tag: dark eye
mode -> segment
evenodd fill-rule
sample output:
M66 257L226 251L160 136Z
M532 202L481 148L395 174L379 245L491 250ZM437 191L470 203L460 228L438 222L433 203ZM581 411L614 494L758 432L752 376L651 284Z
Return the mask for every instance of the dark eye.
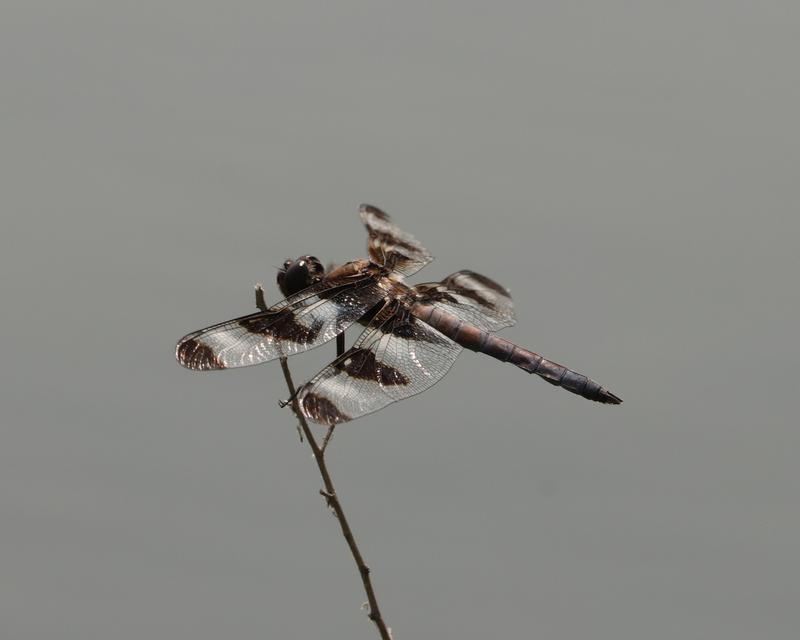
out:
M293 261L290 259L286 259L283 264L283 268L286 269L288 269L291 265Z
M312 256L308 256L306 257L309 270L315 276L322 276L324 273L324 268L321 263L316 257Z

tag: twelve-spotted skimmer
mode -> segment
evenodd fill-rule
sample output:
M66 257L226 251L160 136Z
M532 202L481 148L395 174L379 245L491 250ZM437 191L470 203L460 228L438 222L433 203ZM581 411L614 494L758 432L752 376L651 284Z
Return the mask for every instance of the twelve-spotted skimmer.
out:
M367 326L355 343L297 391L298 404L307 418L321 424L343 423L365 415L430 388L446 374L463 347L512 364L547 381L589 399L606 404L621 404L620 398L587 377L492 334L515 323L512 300L507 290L493 280L469 270L459 271L438 282L408 286L403 280L429 263L433 258L414 237L398 228L384 212L370 205L362 205L359 212L367 229L369 258L350 262L326 272L313 255L286 261L277 276L278 284L286 299L271 308L187 334L177 345L176 356L180 364L192 370L218 370L254 365L309 350L333 339L357 321Z

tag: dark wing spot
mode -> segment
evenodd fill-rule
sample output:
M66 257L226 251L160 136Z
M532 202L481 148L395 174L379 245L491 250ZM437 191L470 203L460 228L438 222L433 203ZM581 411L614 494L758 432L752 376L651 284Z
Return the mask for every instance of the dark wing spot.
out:
M510 297L509 291L501 285L487 277L472 271L464 271L462 273L467 275L482 285L504 296Z
M379 219L390 223L390 217L384 212L380 209L372 205L366 204L362 204L359 208L363 211L374 216Z
M439 302L445 302L453 304L457 304L457 300L449 293L444 285L440 284L425 283L413 287L419 301L424 303Z
M395 324L389 328L392 335L400 337L406 339L411 339L415 337L415 331L411 322L404 322Z
M391 321L385 323L379 328L382 333L392 335L406 340L433 343L439 343L440 341L436 336L435 332L417 330L416 324L421 322L419 319L404 311L400 311L396 317Z
M351 418L340 411L334 403L325 397L311 393L307 393L302 401L302 407L304 414L316 423L325 424L335 424L349 421Z
M178 343L176 351L176 358L181 365L187 368L195 370L220 370L226 368L224 364L219 361L212 348L200 341L195 339L185 339Z
M451 283L449 286L452 291L457 294L473 300L480 305L490 309L496 309L495 304L487 298L480 294L477 290L458 285Z
M410 381L403 373L394 368L376 360L374 353L368 349L352 349L341 360L336 363L335 367L354 378L366 380L379 381L383 386L407 385Z
M383 246L389 246L415 253L419 251L419 247L388 232L374 232L373 241Z
M316 318L311 326L307 326L298 322L292 310L287 307L278 311L265 314L259 314L239 320L239 324L248 331L255 334L270 336L279 339L288 340L300 344L305 344L315 341L325 323L322 319Z
M452 292L470 299L477 303L490 309L497 310L497 305L480 292L481 288L490 290L495 292L506 298L510 298L510 293L498 283L480 274L470 271L462 271L445 278L441 284L450 289Z

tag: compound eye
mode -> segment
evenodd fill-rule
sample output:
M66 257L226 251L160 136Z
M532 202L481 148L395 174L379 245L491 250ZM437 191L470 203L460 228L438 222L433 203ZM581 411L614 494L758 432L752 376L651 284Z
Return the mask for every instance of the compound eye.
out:
M287 269L290 267L293 262L291 259L286 259L283 264L283 268L286 269Z
M306 258L309 269L312 274L316 275L320 275L324 273L324 268L321 263L316 257L312 256L307 256Z

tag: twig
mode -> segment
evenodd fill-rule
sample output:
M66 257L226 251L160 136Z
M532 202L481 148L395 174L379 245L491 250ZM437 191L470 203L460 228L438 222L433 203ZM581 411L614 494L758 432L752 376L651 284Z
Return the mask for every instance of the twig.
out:
M333 434L335 428L335 424L331 424L323 440L322 444L320 448L322 453L324 453L328 445Z
M336 336L336 342L337 358L344 354L345 348L345 331Z
M359 571L368 600L369 608L368 617L374 622L378 629L382 640L391 640L392 636L382 617L370 577L370 570L364 561L346 517L326 465L324 457L324 452L317 443L299 406L295 393L295 389L286 359L281 357L280 362L289 391L292 397L292 408L299 421L304 434L311 448L325 486L325 497L337 518L343 535L350 549Z
M257 308L262 312L266 312L268 308L266 304L264 292L262 283L258 282L255 286L255 303ZM303 434L300 428L299 424L296 425L297 432L300 442L303 442ZM282 402L281 404L282 408L284 406Z
M325 487L320 493L325 497L328 507L332 509L356 564L368 599L369 617L375 624L382 640L392 640L391 632L382 617L370 576L370 569L363 559L337 494L325 461L325 451L333 435L335 425L330 426L323 440L322 447L318 444L299 406L297 394L286 359L282 357L280 362L290 396L292 409L311 449ZM262 288L259 283L256 287L256 304L263 312L267 309ZM343 340L337 343L338 350L343 350L344 344Z
M255 288L255 300L256 306L261 312L266 312L268 308L266 304L263 287L262 283L256 283Z

